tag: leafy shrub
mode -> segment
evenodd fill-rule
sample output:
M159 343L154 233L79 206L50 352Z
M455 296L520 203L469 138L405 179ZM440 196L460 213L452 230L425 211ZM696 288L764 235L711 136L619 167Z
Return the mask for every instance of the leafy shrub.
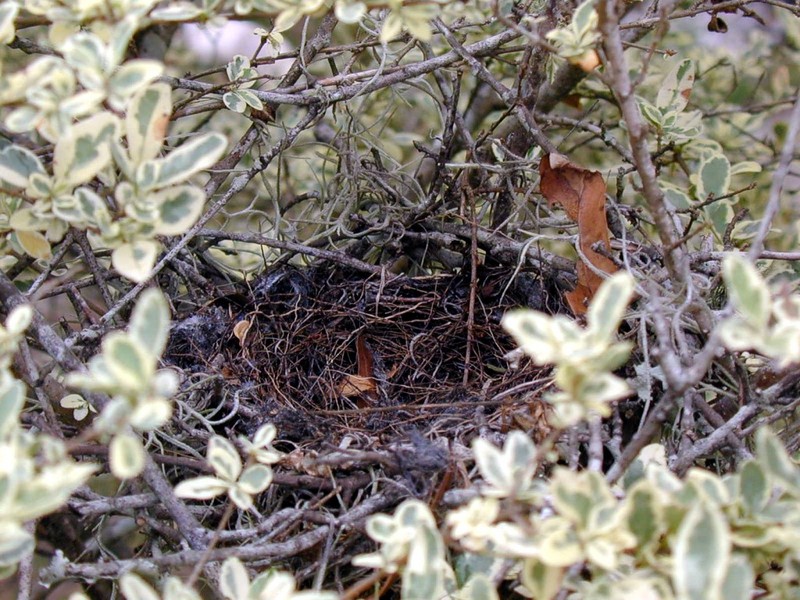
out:
M800 303L797 286L796 152L800 123L799 95L800 14L791 3L520 2L375 0L1 0L0 5L0 297L5 308L0 345L0 578L15 578L19 598L30 598L35 586L72 581L133 600L189 600L210 594L235 600L379 597L396 584L403 599L596 598L726 599L795 598L800 580L800 469L796 463ZM445 473L442 449L415 431L403 431L411 447L375 447L383 414L406 415L387 391L396 372L414 362L414 379L433 360L416 346L442 330L385 341L407 354L399 364L385 364L358 321L374 298L376 320L413 322L420 304L379 315L388 280L429 281L450 270L460 273L431 306L464 326L461 393L408 411L477 407L468 448L454 432ZM359 275L365 283L352 318L355 371L314 385L335 400L298 416L290 390L244 380L209 349L235 345L237 360L257 372L259 359L278 360L288 341L264 349L276 305L311 342L303 376L312 379L324 350L299 316L308 299L307 274L332 280ZM199 74L191 56L170 55L169 42L178 26L222 25L228 18L250 22L260 50ZM342 417L343 429L312 450L300 434L328 427L320 415ZM729 21L748 35L748 52L735 56L718 42ZM702 14L714 39L668 30ZM183 335L194 365L180 368L170 347L170 333ZM523 432L502 422L505 409L485 415L512 397ZM506 347L517 344L502 365L479 351ZM51 543L46 567L34 560L38 537ZM487 324L501 321L509 340L475 324L481 311ZM505 311L508 291L530 306ZM542 381L515 381L526 367ZM502 392L486 397L495 379L507 384ZM91 536L71 535L90 523ZM71 600L90 597L72 587Z

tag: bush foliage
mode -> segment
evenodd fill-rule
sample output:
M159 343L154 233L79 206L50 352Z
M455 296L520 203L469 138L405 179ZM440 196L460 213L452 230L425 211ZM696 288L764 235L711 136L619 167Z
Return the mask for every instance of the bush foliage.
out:
M797 464L800 342L797 141L800 130L800 9L792 2L751 0L709 1L304 0L1 0L0 13L0 298L5 309L0 344L0 575L19 598L44 597L46 586L73 600L121 595L129 600L377 598L489 600L503 598L790 599L800 586L800 468ZM342 280L364 292L344 314L330 312L328 328L351 323L353 351L325 349L320 330L302 324L320 300L345 306ZM312 349L289 367L281 360L294 341L280 338L276 305ZM397 398L424 381L448 383L409 408ZM202 38L240 48L210 61L194 45ZM366 324L391 323L410 335L380 339ZM440 340L443 360L431 340L453 321L458 342ZM266 355L287 378L256 376ZM252 38L228 40L226 26L239 22ZM318 415L325 439L311 439ZM276 334L267 353L257 343ZM389 365L389 347L402 357Z

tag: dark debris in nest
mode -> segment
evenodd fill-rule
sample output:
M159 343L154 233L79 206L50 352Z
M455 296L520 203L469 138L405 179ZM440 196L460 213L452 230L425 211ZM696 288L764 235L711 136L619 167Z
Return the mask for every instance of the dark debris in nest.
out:
M241 412L236 429L249 434L267 420L277 425L282 439L306 446L337 443L344 435L361 432L373 439L393 439L412 431L427 431L446 421L447 437L466 442L475 435L477 409L499 429L547 427L529 413L542 414L541 409L531 407L547 380L547 372L527 362L511 371L504 355L515 347L500 325L501 316L509 309L521 306L552 311L559 308L559 297L553 286L535 274L503 268L481 268L476 282L471 336L469 331L470 277L461 275L440 275L425 277L370 277L340 269L279 267L259 277L248 286L174 322L166 360L185 371L220 374L226 387L239 392L239 401L249 409Z

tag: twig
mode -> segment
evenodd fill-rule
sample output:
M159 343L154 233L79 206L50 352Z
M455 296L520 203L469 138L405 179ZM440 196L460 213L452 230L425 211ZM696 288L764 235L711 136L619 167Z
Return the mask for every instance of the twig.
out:
M205 237L217 240L224 239L252 243L280 249L295 253L302 254L343 265L365 273L380 275L383 269L379 266L370 264L341 252L334 251L311 247L300 243L280 240L259 234L232 232L208 229L199 229L196 233L196 237Z
M195 517L188 509L186 505L175 496L173 488L149 454L146 454L146 459L144 471L142 477L159 499L175 522L180 532L194 550L204 548L207 538L207 534Z
M478 251L477 232L478 228L475 201L472 188L464 185L463 190L466 202L465 215L468 219L471 230L470 243L470 281L466 329L467 336L464 360L464 370L462 381L464 387L468 386L471 355L474 342L475 313L477 290Z
M751 261L756 259L761 253L764 248L764 243L780 206L781 195L785 179L789 172L796 148L797 137L800 132L800 95L799 93L791 113L787 135L780 156L779 164L772 177L767 204L756 235L753 239L747 256Z
M30 600L34 583L33 577L34 567L34 552L26 554L20 562L18 568L17 581L18 585L17 590L17 600ZM32 521L24 525L25 530L31 535L35 535L36 521Z
M600 27L603 36L606 61L607 75L619 104L628 131L634 164L642 182L642 191L656 225L657 231L663 246L669 250L665 252L665 263L675 281L685 288L690 285L691 279L688 262L683 247L678 242L679 236L669 206L658 183L656 169L648 149L647 128L636 103L619 26L618 3L614 0L603 0L598 7Z
M549 153L556 151L556 147L542 132L530 110L519 102L516 94L497 80L478 60L467 51L455 37L452 32L440 19L435 19L434 24L444 35L450 45L470 66L478 78L486 83L502 98L522 124L529 136L545 151Z
M696 442L684 452L679 453L671 467L676 474L681 475L699 458L709 454L727 443L728 436L732 434L748 420L759 412L760 408L755 404L749 404L740 408L734 416L723 425L715 430L711 435Z
M591 471L602 472L603 459L602 420L597 416L592 416L589 421L589 433L590 437L588 447L588 458L587 469Z
M235 509L235 505L229 498L225 510L214 533L208 543L203 554L194 566L191 573L186 582L187 586L191 587L196 583L214 548L220 540L220 535L226 526Z
M284 542L264 543L256 542L234 547L214 549L208 558L210 562L219 562L234 555L244 561L272 559L284 559L296 555L317 545L326 538L331 527L349 527L378 511L383 510L395 504L405 492L399 488L393 488L374 495L342 516L334 520L333 524L323 525ZM85 579L116 578L123 573L135 570L144 573L155 573L162 569L193 564L204 556L205 551L194 549L140 559L128 559L90 563L70 563L63 566L62 577L75 577ZM42 578L46 580L46 572Z
M659 432L662 425L667 419L675 406L676 396L665 394L649 415L644 424L634 436L624 449L619 457L608 471L606 475L606 480L613 485L625 472L628 467L636 458L644 447L650 443Z
M266 104L274 105L321 106L325 103L334 103L354 98L362 94L386 88L444 68L462 59L459 53L452 51L431 59L406 65L396 71L374 78L366 87L362 84L340 86L324 96L319 95L316 90L308 90L301 93L285 93L279 90L272 91L250 90ZM519 33L509 30L464 47L468 55L478 57L490 55L500 47L519 37ZM214 85L187 79L163 76L159 80L169 83L172 87L207 93Z

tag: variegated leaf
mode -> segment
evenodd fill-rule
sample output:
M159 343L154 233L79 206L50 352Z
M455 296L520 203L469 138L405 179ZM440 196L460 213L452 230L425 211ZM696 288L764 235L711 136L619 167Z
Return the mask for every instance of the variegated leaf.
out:
M126 134L128 142L128 152L133 165L140 165L149 160L156 158L163 144L166 134L171 112L171 89L168 85L159 83L148 87L136 93L129 104L125 122Z

